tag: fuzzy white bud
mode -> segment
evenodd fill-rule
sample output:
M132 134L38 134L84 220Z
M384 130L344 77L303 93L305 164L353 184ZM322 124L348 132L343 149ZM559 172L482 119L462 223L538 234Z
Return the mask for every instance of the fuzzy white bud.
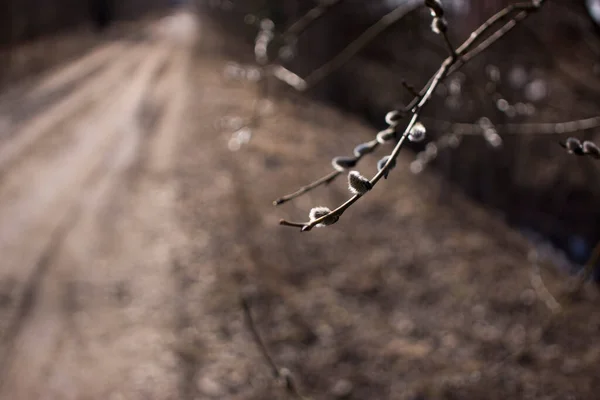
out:
M372 189L372 185L368 179L363 176L357 171L351 171L348 176L349 191L354 194L363 195L367 192Z
M420 142L424 140L426 136L426 129L424 125L420 122L416 122L412 127L410 130L408 138L411 142Z
M352 168L356 166L358 160L355 158L349 157L345 157L339 156L341 157L335 157L332 161L332 166L337 170L341 172L348 169Z
M580 141L576 138L570 137L566 139L565 146L570 152L575 152L580 149L581 149L582 145Z
M392 128L388 128L386 129L381 131L377 134L376 139L379 143L383 144L388 141L395 139L396 135L395 130Z
M582 143L583 151L584 153L589 155L593 157L593 158L600 159L600 148L594 143L590 141L585 141Z
M425 5L430 9L432 16L441 17L443 16L443 8L440 0L425 0Z
M358 158L363 156L372 152L376 149L379 144L380 143L376 140L372 140L372 141L360 144L361 145L356 146L353 152L354 156Z
M326 207L315 207L310 210L309 214L309 218L311 222L316 220L322 217L324 217L331 213L330 209ZM318 227L322 227L326 226L331 225L337 222L340 216L329 216L315 226Z
M584 152L582 144L579 139L572 137L568 137L565 142L560 144L567 149L568 153L573 154L580 155L584 155Z
M434 17L432 21L431 28L434 33L438 34L445 33L447 30L447 23L444 17Z
M399 111L395 110L388 112L385 117L385 120L387 124L391 126L395 125L399 122L402 117Z

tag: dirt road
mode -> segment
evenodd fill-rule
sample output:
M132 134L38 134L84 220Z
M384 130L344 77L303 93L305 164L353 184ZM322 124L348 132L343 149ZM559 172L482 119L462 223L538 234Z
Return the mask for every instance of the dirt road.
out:
M349 196L342 180L275 210L272 200L329 171L329 158L346 153L374 132L366 126L323 105L280 99L259 107L266 115L259 127L244 130L244 119L252 114L256 84L225 79L223 71L236 49L223 35L183 12L150 24L129 37L111 41L32 83L0 95L0 399L262 399L291 398L276 381L244 321L239 294L248 298L256 324L276 363L290 370L303 394L315 399L418 399L595 398L600 347L593 339L600 328L600 315L593 303L598 291L590 289L548 325L550 313L532 286L528 246L502 222L451 190L440 193L438 178L426 174L418 179L407 173L411 156L402 156L394 173L332 227L304 234L277 226L278 218L305 219L310 206L338 204ZM547 288L557 292L563 277L544 269ZM363 173L374 172L375 157L359 167Z
M104 44L21 90L9 90L0 100L0 117L4 124L0 140L0 252L2 256L0 282L2 347L0 353L0 398L24 399L141 398L148 390L153 398L176 398L178 381L176 371L177 360L172 350L174 315L172 308L177 287L172 274L171 252L182 240L174 213L175 187L169 177L172 172L175 147L182 129L181 115L188 99L187 79L196 33L196 22L190 14L180 13L145 27L143 32Z

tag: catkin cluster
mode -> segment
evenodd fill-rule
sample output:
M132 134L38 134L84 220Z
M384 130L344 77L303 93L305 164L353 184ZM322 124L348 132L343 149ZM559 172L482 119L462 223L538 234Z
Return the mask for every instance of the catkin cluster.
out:
M566 139L566 141L560 144L571 154L582 156L589 156L596 159L600 159L600 148L594 143L590 141L585 141L581 142L578 138L570 137Z

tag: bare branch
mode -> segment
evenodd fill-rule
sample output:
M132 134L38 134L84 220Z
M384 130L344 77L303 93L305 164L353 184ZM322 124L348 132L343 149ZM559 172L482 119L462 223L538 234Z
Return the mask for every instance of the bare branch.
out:
M342 173L336 170L313 182L307 185L302 187L295 192L284 196L278 199L273 202L274 205L280 205L288 201L300 196L305 193L317 187L331 183L336 178Z
M399 20L422 4L422 0L407 0L399 6L383 17L377 22L371 26L356 39L347 46L332 59L325 64L310 73L305 79L307 89L311 88L345 64L356 54L380 34Z
M320 3L311 9L299 19L289 26L283 34L284 39L296 38L304 31L315 21L324 15L326 11L335 5L341 3L343 0L322 0Z
M374 177L369 180L370 187L374 187L382 177L387 176L393 167L402 148L418 120L423 109L429 101L440 82L448 75L462 66L469 60L506 34L517 22L526 18L530 13L539 9L545 0L532 0L532 2L515 4L507 7L490 18L475 31L456 51L452 51L450 56L443 61L439 69L421 91L421 96L414 99L410 105L412 116L409 121L392 152ZM301 227L301 231L308 231L317 226L324 226L323 222L333 217L339 219L344 212L367 192L356 194L331 212L316 219L312 219L304 224L288 222L284 220L280 223L285 226ZM495 24L506 19L510 19L507 23L476 46L477 41L490 31ZM324 73L315 71L311 76L317 76L317 78L307 79L308 86L318 78ZM399 121L395 121L390 125L390 129L396 128Z
M583 287L585 283L592 275L600 258L600 240L594 248L590 257L586 263L584 269L580 275L574 288L572 292L575 294L580 292Z
M290 371L285 368L280 368L275 362L268 348L262 339L252 316L249 301L243 296L241 296L241 304L244 314L246 323L260 352L270 368L275 379L283 381L287 392L298 399L305 400L309 400L311 399L301 395L293 378Z
M578 132L593 129L600 127L600 117L593 117L584 119L563 122L547 123L522 123L502 124L494 125L498 131L504 134L528 134L532 135L539 134L549 135L556 134L565 134ZM440 130L447 130L465 135L479 135L483 132L480 124L470 123L456 123L429 118L424 118L424 121L435 129Z
M594 143L590 141L585 141L581 142L578 138L570 137L563 142L558 143L567 150L569 154L574 154L580 156L588 156L596 159L600 159L600 148Z
M530 282L536 293L538 298L548 307L553 314L556 314L562 311L562 307L560 303L545 285L541 272L539 257L537 250L532 249L529 254L529 259L532 265L532 269L530 277Z

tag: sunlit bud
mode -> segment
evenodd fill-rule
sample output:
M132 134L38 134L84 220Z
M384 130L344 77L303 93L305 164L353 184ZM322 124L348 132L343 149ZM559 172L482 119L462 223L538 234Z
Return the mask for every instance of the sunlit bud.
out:
M562 146L566 148L569 153L580 155L584 154L581 142L576 138L572 137L568 137L564 143L561 143Z
M446 18L439 17L435 17L432 21L431 28L433 32L437 34L444 33L447 31L447 23L445 19Z
M372 141L360 144L361 145L356 146L353 152L356 158L357 157L361 157L372 152L376 149L379 144L380 143L376 140L372 140Z
M310 210L309 215L310 222L314 221L331 213L330 209L326 207L315 207ZM333 224L337 222L340 217L332 215L326 218L318 224L317 223L316 227L322 227Z
M349 189L353 194L357 194L362 195L372 189L372 185L368 179L364 177L357 171L351 171L348 176Z
M409 135L408 137L411 142L420 142L425 139L426 133L426 129L424 125L420 122L416 122L410 130Z
M395 125L400 121L402 117L399 111L395 110L388 112L385 117L385 120L388 125Z
M332 165L335 169L339 171L343 171L347 169L352 168L356 166L358 160L356 158L339 156L341 157L335 157L332 161Z
M585 141L582 143L583 151L584 153L589 155L597 159L600 159L600 148L594 143L590 141Z
M378 142L382 144L388 141L395 139L396 136L395 131L392 127L387 129L383 130L378 133L376 138L377 142Z

